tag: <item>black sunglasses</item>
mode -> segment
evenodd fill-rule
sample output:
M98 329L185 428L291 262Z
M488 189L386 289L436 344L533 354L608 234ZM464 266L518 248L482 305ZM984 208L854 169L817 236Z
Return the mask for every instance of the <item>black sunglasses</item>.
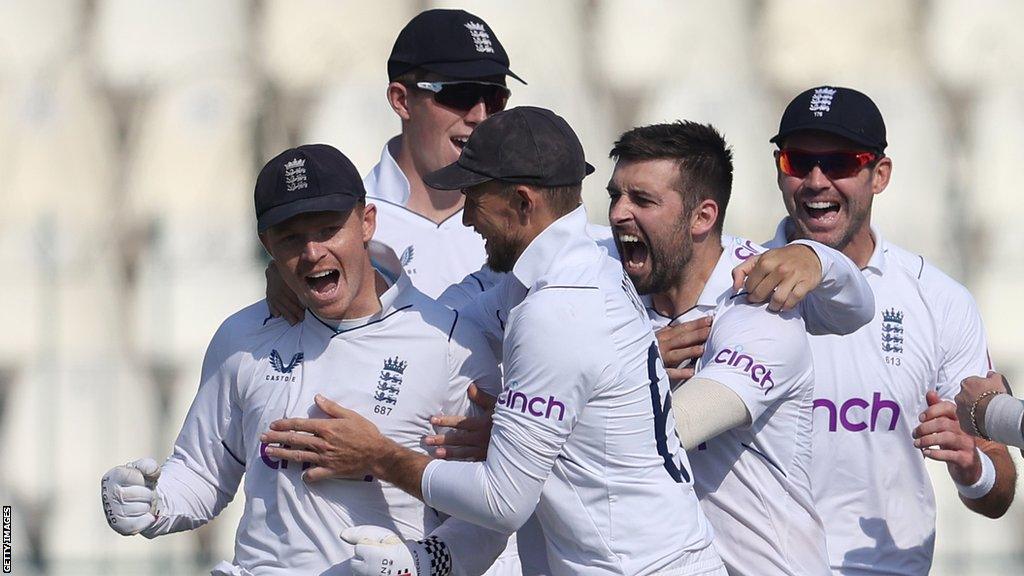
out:
M449 82L416 82L415 87L419 89L431 92L436 103L462 112L468 112L482 100L488 115L504 110L512 91L500 84L483 82L459 81L451 81Z

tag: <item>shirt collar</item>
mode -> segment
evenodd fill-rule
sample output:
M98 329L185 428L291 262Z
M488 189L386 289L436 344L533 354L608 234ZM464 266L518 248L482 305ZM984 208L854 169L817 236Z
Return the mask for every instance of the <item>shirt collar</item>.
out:
M411 281L400 267L396 270L388 268L374 260L373 266L376 273L382 276L389 286L378 298L382 309L369 316L352 319L335 320L323 319L310 312L310 316L312 316L322 324L332 329L337 333L346 331L372 323L390 314L395 310L395 303L399 296L407 291L411 285Z
M872 225L870 229L875 244L873 252L866 267L879 275L884 275L887 269L887 259L886 254L887 250L885 241L876 227Z
M696 305L700 307L716 307L723 296L731 295L733 283L732 276L732 270L742 261L735 254L737 248L742 246L744 240L723 234L720 239L723 250L699 297Z
M398 165L392 152L401 146L401 134L390 139L384 147L381 154L380 161L364 179L364 186L369 197L381 199L404 207L408 202L410 194L410 185L406 176Z
M887 268L886 247L886 243L879 231L873 224L870 227L871 234L874 240L874 250L865 269L870 271L879 275L884 275ZM777 227L775 236L770 245L779 246L785 246L789 241L787 234L787 227L790 221L788 216L781 221Z
M520 256L513 267L512 274L522 285L529 289L536 285L540 279L553 269L563 267L574 259L598 247L587 232L587 216L585 207L581 204L578 208L556 220L535 237Z

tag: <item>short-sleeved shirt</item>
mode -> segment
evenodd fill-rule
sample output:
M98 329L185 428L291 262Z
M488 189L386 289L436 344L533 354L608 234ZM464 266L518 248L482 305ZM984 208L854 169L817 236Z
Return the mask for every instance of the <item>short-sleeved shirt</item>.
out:
M973 298L966 289L920 257L890 243L872 227L875 249L863 273L874 293L875 317L867 325L848 336L811 336L811 346L816 379L814 407L812 475L815 503L826 529L830 563L835 574L868 574L921 575L930 570L935 536L935 507L933 489L921 453L913 445L912 431L918 424L918 415L927 408L925 394L935 389L943 399L952 400L963 377L986 374L990 367L983 324ZM769 246L786 243L785 220Z
M744 260L763 251L760 246L742 238L722 236L723 251L694 308L670 320L648 307L652 323L658 328L712 314L715 319L702 357L697 362L695 378L706 378L727 386L741 398L751 417L750 426L728 430L687 452L693 465L696 492L715 530L716 546L731 574L806 576L828 573L824 530L813 504L809 472L811 456L811 417L814 381L808 338L799 309L775 314L762 305L748 304L743 293L733 293L731 271Z
M587 235L585 210L581 207L550 225L532 241L497 289L496 309L483 313L503 335L504 389L499 399L486 463L431 462L422 481L425 501L440 510L484 526L504 530L518 528L534 511L545 535L547 561L553 575L717 574L722 564L711 544L711 530L692 490L690 465L676 435L667 379L644 308L619 263Z

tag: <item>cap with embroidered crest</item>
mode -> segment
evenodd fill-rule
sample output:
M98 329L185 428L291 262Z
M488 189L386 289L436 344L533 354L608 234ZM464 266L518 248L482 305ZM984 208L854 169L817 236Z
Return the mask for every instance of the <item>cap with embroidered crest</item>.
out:
M323 144L309 144L286 150L267 162L258 175L254 195L258 231L262 232L295 216L309 212L347 212L359 201L365 198L365 189L356 167L343 153L331 146Z
M523 80L509 69L509 58L497 37L484 20L464 10L440 9L431 9L418 14L402 29L397 38L387 64L388 75L390 82L412 70L420 68L457 80L471 80L494 76L510 76L526 84Z
M522 106L496 113L479 124L470 136L456 162L425 176L423 181L434 189L461 190L492 180L546 187L569 186L580 184L595 168L585 161L583 148L576 134L565 120L550 110L538 107Z
M846 138L874 152L883 153L887 145L885 124L880 111L873 101L866 95L856 90L842 87L820 86L803 92L791 101L783 114L777 134L771 138L770 142L781 145L785 138L796 132L805 131L818 131L830 133Z

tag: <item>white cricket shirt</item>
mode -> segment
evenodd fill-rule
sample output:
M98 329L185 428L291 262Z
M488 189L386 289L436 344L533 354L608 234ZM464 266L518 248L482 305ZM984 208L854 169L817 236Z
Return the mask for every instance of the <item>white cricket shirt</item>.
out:
M401 136L396 136L385 145L379 162L363 180L368 202L377 206L377 227L374 238L390 247L399 258L406 273L418 289L432 298L436 298L450 285L459 283L471 273L478 271L486 261L484 239L471 228L462 224L463 211L459 210L439 225L407 208L410 192L409 182L392 155L391 148L399 145Z
M746 239L722 236L723 251L694 308L671 320L648 308L652 323L657 328L713 314L715 319L695 376L710 379L731 388L743 401L752 418L751 426L731 429L688 451L694 472L696 492L715 531L715 544L731 574L810 576L828 574L824 529L813 504L809 473L811 454L811 416L814 382L810 350L800 307L785 313L769 312L766 304L752 306L742 294L734 297L731 272L736 266L764 249ZM827 279L846 286L852 283L828 275L843 270L855 278L856 272L845 267L824 266Z
M815 502L826 529L830 563L835 574L852 575L881 573L907 576L925 574L930 570L935 534L935 507L932 487L922 455L913 445L912 431L926 407L925 392L936 389L942 398L952 401L963 377L985 375L990 365L982 320L969 291L918 256L885 241L874 227L875 250L862 272L875 294L874 320L851 335L810 337L816 377L812 474ZM785 220L770 245L785 243Z
M228 318L213 337L204 362L200 387L176 442L173 455L164 463L157 490L163 506L154 534L193 528L212 518L231 500L244 473L245 509L237 531L234 563L256 575L319 574L352 556L353 548L338 537L344 528L367 524L387 527L407 539L420 539L440 525L443 517L394 486L373 479L303 482L301 464L269 458L259 440L272 421L287 417L325 417L313 403L317 392L367 417L386 435L405 447L425 453L421 437L435 432L428 419L433 415L471 412L466 390L471 381L495 394L501 389L496 360L480 334L454 312L421 294L400 271L397 279L380 298L382 310L367 319L342 322L336 329L309 313L296 327L279 318L270 318L265 302L254 304ZM504 546L504 537L458 521L465 531L444 538L456 562L478 563L480 557L494 557ZM457 525L450 518L438 531ZM344 566L330 573L348 574Z
M505 388L499 397L487 460L479 463L432 461L421 482L425 501L437 509L487 527L507 531L519 528L535 512L545 535L547 561L553 575L721 574L724 570L711 542L711 530L692 489L690 465L675 433L668 382L645 311L620 264L586 234L586 212L582 206L553 223L531 242L506 278L495 289L504 293L504 310L495 310L496 321L504 327L503 356Z

